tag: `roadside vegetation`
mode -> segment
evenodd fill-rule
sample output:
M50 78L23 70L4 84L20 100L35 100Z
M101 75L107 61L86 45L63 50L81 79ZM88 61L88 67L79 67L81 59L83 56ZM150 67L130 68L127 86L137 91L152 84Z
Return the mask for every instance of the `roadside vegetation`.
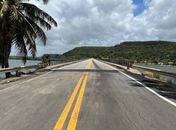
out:
M27 4L25 0L0 0L0 65L4 68L8 68L9 66L8 60L10 55L12 46L14 46L18 52L18 54L24 62L25 63L29 53L33 57L37 56L36 55L37 50L36 45L36 39L40 39L44 46L45 44L46 46L47 37L45 34L44 30L50 30L52 26L57 26L57 24L55 20L48 14L47 13L36 6L32 4L28 3ZM10 75L10 73L6 73L6 74L7 79ZM47 0L43 0L44 4L45 4L49 1Z

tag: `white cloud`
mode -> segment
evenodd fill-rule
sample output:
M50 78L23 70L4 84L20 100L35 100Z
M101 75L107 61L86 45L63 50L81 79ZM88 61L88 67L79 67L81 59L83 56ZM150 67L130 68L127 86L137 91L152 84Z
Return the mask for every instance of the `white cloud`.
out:
M148 4L149 8L140 16L139 15L138 19L143 19L146 23L148 25L148 29L146 29L158 39L163 40L176 40L176 11L175 9L176 5L176 1L174 0L151 0Z
M47 31L48 39L48 45L44 48L39 45L38 48L38 54L40 55L44 53L62 53L77 46L86 45L105 45L110 46L126 40L155 40L159 39L164 40L176 40L176 9L175 11L176 4L176 0L144 0L147 8L143 13L135 17L133 11L136 7L131 0L51 0L47 5L43 5L43 4L34 0L30 1L35 4L53 16L58 22L59 26L48 32Z

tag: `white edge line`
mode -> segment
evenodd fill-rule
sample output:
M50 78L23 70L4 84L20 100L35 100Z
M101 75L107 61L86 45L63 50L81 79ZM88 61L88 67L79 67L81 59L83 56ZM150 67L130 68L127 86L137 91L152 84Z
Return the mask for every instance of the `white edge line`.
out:
M128 75L123 72L112 66L111 67L118 71L122 74L136 82L141 85L149 91L160 98L167 102L175 107L176 107L176 103L172 101L157 93L157 92L143 84L143 83L140 82L136 79Z

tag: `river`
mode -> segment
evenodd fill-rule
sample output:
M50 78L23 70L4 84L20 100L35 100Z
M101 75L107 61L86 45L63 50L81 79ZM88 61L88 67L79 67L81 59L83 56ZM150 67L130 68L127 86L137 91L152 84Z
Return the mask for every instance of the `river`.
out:
M23 66L36 65L42 61L31 60L28 60L25 65L24 64L21 60L9 60L9 64L11 68L12 67Z
M162 71L174 73L176 73L176 66L162 65L154 65L150 64L152 65L148 64L135 64L138 65L151 68L158 69Z

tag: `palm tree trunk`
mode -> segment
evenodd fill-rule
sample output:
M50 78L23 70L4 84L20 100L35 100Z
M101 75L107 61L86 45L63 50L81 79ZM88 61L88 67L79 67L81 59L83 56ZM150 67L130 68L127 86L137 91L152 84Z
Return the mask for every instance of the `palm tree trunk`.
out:
M2 64L2 68L8 68L9 67L9 63L8 58L9 60L9 55L4 55L3 58ZM8 72L6 74L5 72L5 77L8 78L12 75L10 74L12 73Z
M9 66L8 58L6 58L5 67L6 68L10 67ZM6 78L8 78L12 75L10 74L12 73L8 72L6 73L5 74Z
M8 42L6 45L7 45L6 48L5 62L5 68L9 68L9 58L11 50L11 46ZM11 75L11 73L9 72L6 73L6 78L9 78Z
M8 60L10 55L11 45L10 47L9 42L8 44L6 38L4 38L3 44L4 42L3 46L3 50L2 63L2 68L8 68L9 66L9 61ZM10 74L12 73L8 72L6 74L5 72L5 77L8 78L12 75Z

